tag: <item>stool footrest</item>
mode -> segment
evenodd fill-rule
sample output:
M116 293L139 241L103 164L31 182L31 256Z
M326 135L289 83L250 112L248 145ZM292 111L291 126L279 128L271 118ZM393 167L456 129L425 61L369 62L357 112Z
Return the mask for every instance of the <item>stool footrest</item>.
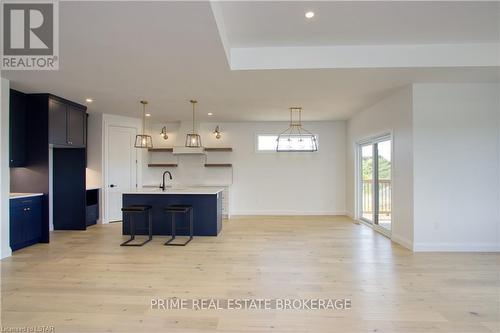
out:
M164 243L164 246L186 246L193 238L191 235L186 242L182 243L171 243L177 238L175 237L170 238L167 242Z
M136 238L131 238L124 242L119 245L122 246L136 246L136 247L145 245L147 243L152 240L152 237L148 238L148 239L141 243L135 243L131 244L129 243L135 239Z

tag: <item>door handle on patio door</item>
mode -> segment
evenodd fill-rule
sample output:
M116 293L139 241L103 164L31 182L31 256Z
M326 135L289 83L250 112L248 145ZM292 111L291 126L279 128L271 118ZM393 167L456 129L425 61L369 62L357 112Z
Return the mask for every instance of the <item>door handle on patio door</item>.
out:
M110 184L109 187L113 188L118 186L114 184Z

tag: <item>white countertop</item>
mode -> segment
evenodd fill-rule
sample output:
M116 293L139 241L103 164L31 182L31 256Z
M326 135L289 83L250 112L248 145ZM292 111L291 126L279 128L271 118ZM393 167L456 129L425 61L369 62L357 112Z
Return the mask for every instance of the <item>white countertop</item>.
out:
M215 187L181 187L167 188L164 192L159 188L150 188L152 187L147 188L143 187L144 188L131 189L123 192L123 194L216 194L223 191L223 188Z
M43 196L43 193L10 193L9 197L11 198L9 199L25 198L39 196Z
M87 189L85 190L94 190L99 189L102 187L96 186L89 186L85 188Z

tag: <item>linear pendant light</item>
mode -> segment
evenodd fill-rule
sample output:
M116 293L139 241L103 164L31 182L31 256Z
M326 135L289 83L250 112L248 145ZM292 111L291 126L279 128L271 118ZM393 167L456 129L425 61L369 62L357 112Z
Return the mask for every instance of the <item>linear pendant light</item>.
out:
M185 146L187 147L194 148L198 148L202 147L201 136L195 132L195 106L198 102L195 100L189 100L192 105L192 117L193 121L192 128L192 132L186 135L186 139Z
M288 129L279 134L276 143L276 152L314 152L318 150L316 136L302 127L301 117L302 109L301 107L290 107L290 125ZM298 114L298 119L294 121L294 114Z
M142 132L143 133L136 135L134 147L137 148L151 148L153 147L152 138L149 134L148 136L145 131L146 113L145 109L148 102L144 100L139 101L143 106L142 127Z

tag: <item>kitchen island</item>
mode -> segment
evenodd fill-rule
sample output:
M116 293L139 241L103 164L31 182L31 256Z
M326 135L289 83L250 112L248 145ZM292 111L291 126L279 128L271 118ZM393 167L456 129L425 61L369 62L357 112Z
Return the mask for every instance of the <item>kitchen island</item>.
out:
M224 189L212 187L186 187L184 188L168 188L164 191L158 188L141 188L124 191L122 199L122 206L139 205L148 205L152 206L152 215L153 235L171 235L171 215L165 212L165 208L170 205L191 205L193 209L194 233L195 236L217 236L222 228L222 204L221 193ZM137 235L148 235L146 214L135 214L136 232ZM182 214L176 214L176 235L188 235L187 223L188 221L187 216L182 216ZM122 231L123 235L129 235L129 224L123 215L123 220Z

